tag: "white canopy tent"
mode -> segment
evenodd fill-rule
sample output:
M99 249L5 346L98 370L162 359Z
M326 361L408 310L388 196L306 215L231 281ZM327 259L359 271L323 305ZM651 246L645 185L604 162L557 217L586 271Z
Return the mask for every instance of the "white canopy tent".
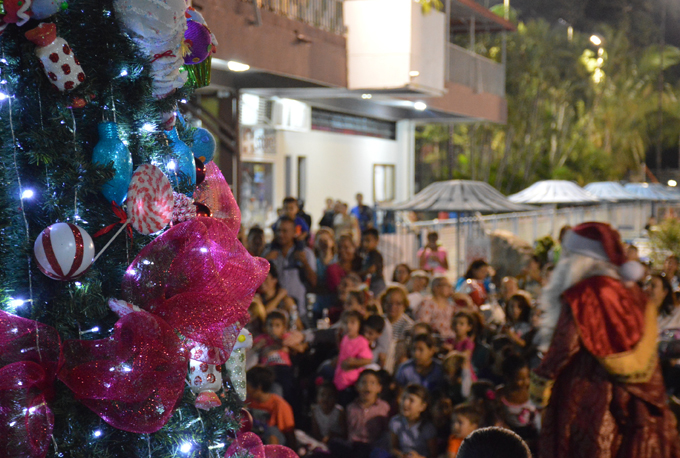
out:
M471 212L490 213L500 213L531 210L531 207L510 201L501 193L487 183L469 180L450 180L430 184L410 199L401 203L384 205L380 209L403 211L457 212L456 221L457 225L456 238L456 252L460 257L460 223L461 213ZM456 259L456 274L460 275L459 269L460 259Z
M564 180L545 180L537 182L525 189L508 197L509 200L516 203L529 204L553 204L557 205L564 204L589 204L598 203L600 199L582 188L573 182Z
M637 195L628 191L624 186L617 182L611 181L606 182L598 182L590 183L584 187L585 190L602 200L607 201L614 202L631 201L639 199Z

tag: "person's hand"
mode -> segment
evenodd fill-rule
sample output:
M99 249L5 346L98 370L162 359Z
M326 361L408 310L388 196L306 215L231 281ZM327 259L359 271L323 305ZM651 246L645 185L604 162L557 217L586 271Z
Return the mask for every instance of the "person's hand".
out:
M348 371L352 369L351 364L350 366L350 361L354 359L355 358L346 358L341 364L341 369L345 371Z
M306 258L304 250L298 250L294 252L294 259L304 264L308 263L307 262L307 258Z
M265 257L265 259L272 261L277 259L279 257L280 253L279 251L270 251Z
M423 456L412 450L402 455L403 457L404 458L425 458Z
M297 330L290 330L287 336L283 340L283 345L289 347L299 345L303 343L305 339L303 333Z
M284 288L280 288L278 292L275 297L279 300L280 300L288 296L287 290Z

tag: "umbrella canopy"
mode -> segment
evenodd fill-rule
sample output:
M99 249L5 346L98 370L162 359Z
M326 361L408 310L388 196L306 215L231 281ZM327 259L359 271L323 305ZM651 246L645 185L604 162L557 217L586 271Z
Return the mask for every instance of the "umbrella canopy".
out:
M638 196L625 189L624 186L617 182L610 181L608 182L597 182L588 184L583 188L587 191L602 200L615 202L620 201L624 201L639 200Z
M516 194L507 197L511 202L530 204L587 204L599 202L599 199L571 181L561 180L546 180L537 182Z
M666 189L666 187L658 183L627 183L624 188L641 200L660 201L669 201L680 200L680 196L676 196L673 192Z
M496 213L531 210L531 207L511 202L498 191L487 183L483 182L467 180L451 180L432 183L407 201L382 207L387 210L400 210L419 211L464 212Z

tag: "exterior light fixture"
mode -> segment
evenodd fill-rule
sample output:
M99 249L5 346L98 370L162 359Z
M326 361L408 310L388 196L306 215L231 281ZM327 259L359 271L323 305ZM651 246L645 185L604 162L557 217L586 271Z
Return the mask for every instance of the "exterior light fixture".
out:
M420 72L416 70L412 71L410 71L409 74L410 77L416 77L420 75Z
M597 35L591 35L590 38L591 43L595 45L596 46L600 46L602 43L602 39Z
M427 109L427 105L423 102L421 101L417 101L419 102L415 102L413 106L415 110L419 111L423 111Z
M246 71L250 69L250 66L246 64L235 61L227 61L227 66L230 71L237 72L242 72Z
M672 179L669 179L667 183L669 187L676 187L677 185L677 181Z
M365 93L367 94L362 94L361 97L363 99L368 100L372 98L372 96L373 95Z

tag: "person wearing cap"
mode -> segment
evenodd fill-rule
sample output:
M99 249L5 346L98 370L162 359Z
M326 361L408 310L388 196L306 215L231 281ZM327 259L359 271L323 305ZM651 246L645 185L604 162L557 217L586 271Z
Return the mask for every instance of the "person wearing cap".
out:
M680 446L675 419L670 411L656 352L656 309L648 305L646 297L635 282L644 274L644 267L637 262L627 260L618 232L605 223L589 222L576 226L565 235L560 259L540 301L543 312L539 334L543 335L542 342L550 342L541 363L532 373L530 391L533 402L544 408L538 455L555 458L587 457L666 458L680 457Z

